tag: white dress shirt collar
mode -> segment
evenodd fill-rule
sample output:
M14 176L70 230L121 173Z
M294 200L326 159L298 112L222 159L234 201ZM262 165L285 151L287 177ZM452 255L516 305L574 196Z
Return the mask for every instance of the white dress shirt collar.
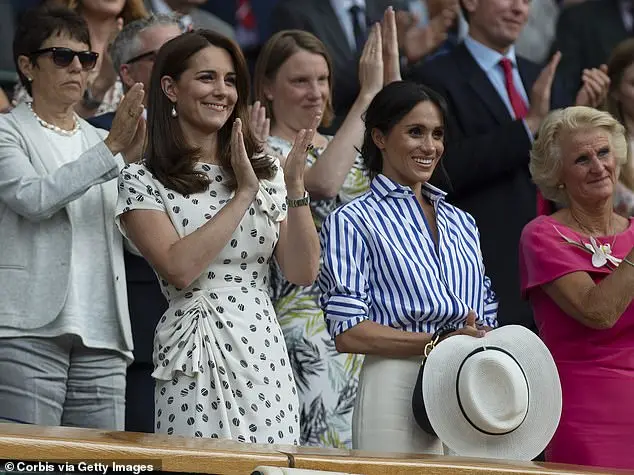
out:
M517 68L517 61L514 46L511 46L505 55L502 54L488 47L474 39L469 35L467 35L464 40L465 47L467 48L481 68L487 73L499 64L500 60L505 57L509 59L515 68Z

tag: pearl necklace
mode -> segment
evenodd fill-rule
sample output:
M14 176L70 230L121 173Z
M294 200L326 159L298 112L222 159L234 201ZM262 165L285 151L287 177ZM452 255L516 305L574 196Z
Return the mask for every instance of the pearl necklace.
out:
M66 136L72 136L80 130L80 124L76 116L73 117L75 124L72 130L66 130L59 127L55 125L49 123L37 115L37 113L33 110L31 102L27 102L27 106L39 123L40 125L61 135Z

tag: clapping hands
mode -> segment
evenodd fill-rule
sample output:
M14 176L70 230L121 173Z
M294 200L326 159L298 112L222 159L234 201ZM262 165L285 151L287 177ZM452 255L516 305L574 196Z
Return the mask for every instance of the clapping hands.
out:
M607 96L610 84L610 80L607 74L608 72L607 65L603 64L598 68L584 69L582 73L582 85L576 97L575 105L582 106L597 107L604 103Z
M310 148L317 128L321 122L321 115L316 115L309 129L301 129L297 134L290 152L287 156L283 166L284 174L288 196L292 198L301 198L305 192L304 179L304 175L306 168L306 157Z
M399 50L396 19L396 15L392 7L388 7L385 12L381 23L375 23L371 29L360 58L359 67L359 75L361 87L361 95L366 94L372 97L377 93L387 84L391 82L401 80Z

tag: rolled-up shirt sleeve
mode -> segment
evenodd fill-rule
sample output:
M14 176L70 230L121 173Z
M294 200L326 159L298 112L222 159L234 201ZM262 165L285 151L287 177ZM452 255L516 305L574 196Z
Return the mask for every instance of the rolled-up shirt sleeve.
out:
M368 295L367 273L368 269L368 249L363 237L357 228L343 213L336 212L329 215L322 226L321 235L323 258L323 264L318 282L321 292L320 300L328 331L333 339L338 335L367 319L369 314L370 302Z

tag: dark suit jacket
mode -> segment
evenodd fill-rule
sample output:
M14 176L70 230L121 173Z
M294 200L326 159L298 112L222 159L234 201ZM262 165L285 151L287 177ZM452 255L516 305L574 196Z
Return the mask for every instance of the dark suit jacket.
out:
M553 47L554 51L561 50L562 56L557 72L558 76L566 91L569 101L574 101L578 90L581 85L581 77L583 69L597 67L607 62L610 54L614 47L629 36L624 24L619 5L619 0L588 0L579 4L573 5L563 10L558 20L556 35Z
M151 364L152 360L154 333L159 320L167 308L167 303L161 291L156 275L145 259L124 250L124 261L126 273L128 303L134 347L134 364L138 363ZM110 130L115 113L107 113L87 119L94 127Z
M532 314L528 305L520 296L518 261L519 238L523 227L536 216L536 189L531 180L528 167L531 142L523 121L514 120L485 73L479 66L463 43L451 52L413 69L410 78L433 88L446 98L449 111L446 152L434 177L434 182L449 192L448 200L473 215L481 233L481 246L487 273L500 300L498 317L500 324L520 324L535 330ZM527 92L529 92L540 71L538 66L522 58L518 58L518 68ZM559 103L562 94L555 89L552 94ZM442 167L446 170L450 184L443 178Z
M331 57L333 64L333 104L337 118L333 132L344 118L358 95L359 91L358 62L359 55L351 49L342 26L329 0L279 0L271 15L271 27L273 32L289 29L298 29L311 32L324 43ZM366 0L366 17L368 24L378 21L382 18L384 10L391 4L396 8L402 7L402 0L391 1L387 0Z

